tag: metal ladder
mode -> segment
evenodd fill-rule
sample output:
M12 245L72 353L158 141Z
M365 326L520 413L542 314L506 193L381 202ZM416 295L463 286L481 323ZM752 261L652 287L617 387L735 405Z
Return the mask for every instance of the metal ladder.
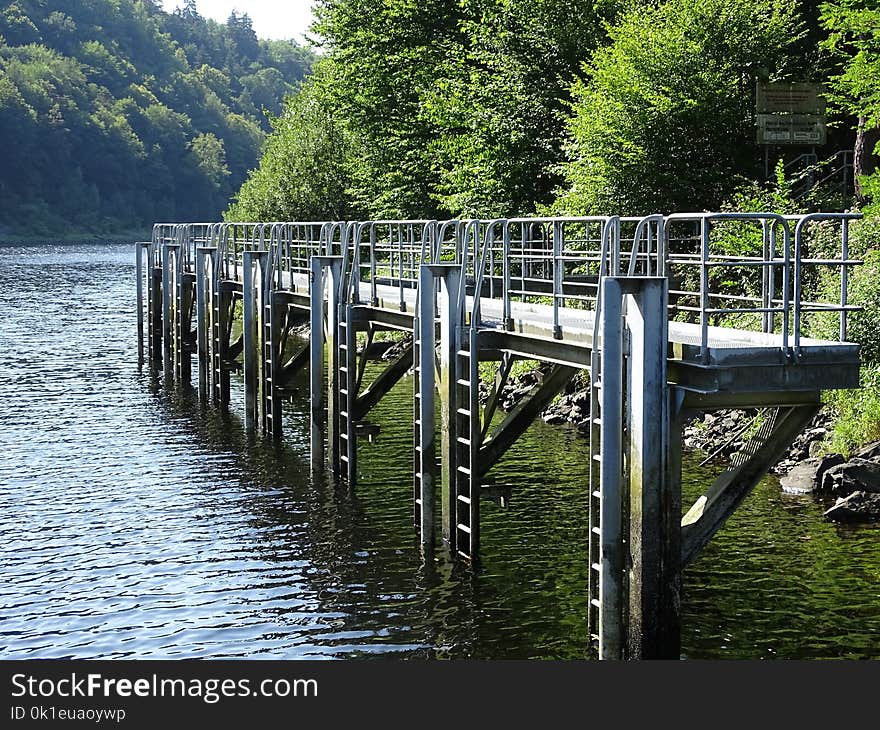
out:
M462 334L459 347L455 354L455 395L454 404L456 408L454 419L455 457L454 492L455 514L455 551L458 556L473 561L479 549L480 485L478 453L481 437L478 362L476 350L476 338L469 333L470 327L461 327Z
M263 315L261 324L263 329L263 355L261 384L262 414L262 427L264 432L277 438L281 436L282 419L281 414L281 404L275 377L278 370L278 363L280 358L278 329L280 325L276 320L277 313L274 304L274 293L269 291L269 301L263 304Z
M339 446L339 470L350 482L354 481L356 466L356 431L353 417L356 383L357 356L356 349L356 330L348 325L352 306L345 305L340 308L335 346L337 353L337 415Z
M413 428L414 432L413 439L414 448L413 453L413 524L416 529L420 529L422 504L421 494L422 476L425 470L423 462L423 445L421 441L421 397L420 393L421 379L420 357L422 348L420 318L416 316L413 321Z
M599 620L601 604L599 597L599 589L601 566L601 535L600 518L601 502L600 477L601 409L601 354L594 339L594 346L591 352L589 373L590 386L589 491L589 526L588 557L589 565L588 590L588 637L590 653L597 653L599 642ZM595 319L599 318L598 297Z

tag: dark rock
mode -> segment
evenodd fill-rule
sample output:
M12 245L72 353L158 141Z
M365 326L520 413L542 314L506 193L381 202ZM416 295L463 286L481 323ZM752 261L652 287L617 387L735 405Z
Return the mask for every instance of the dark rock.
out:
M858 484L859 490L877 494L880 494L880 464L860 458L856 457L842 466L842 470L846 478Z
M819 462L815 474L815 485L816 489L821 491L823 487L823 478L826 472L833 467L842 464L845 460L841 454L836 453L825 456Z
M856 457L867 460L876 460L880 459L880 440L866 445L859 450L855 455Z
M545 423L552 425L558 425L566 422L565 417L560 414L552 412L546 412L542 417Z
M819 465L818 460L808 460L796 464L787 474L780 478L780 483L784 492L790 494L804 494L812 492L815 487L815 478L816 470Z
M880 494L874 494L861 491L856 491L844 498L838 499L836 503L824 513L825 517L831 520L843 522L871 522L880 521Z

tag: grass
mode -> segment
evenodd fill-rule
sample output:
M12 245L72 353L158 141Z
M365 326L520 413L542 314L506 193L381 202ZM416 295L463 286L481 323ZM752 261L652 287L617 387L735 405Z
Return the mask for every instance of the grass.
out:
M823 446L824 450L829 453L841 453L847 458L862 445L875 441L880 440L880 364L863 366L861 380L863 385L862 389L833 391L827 392L824 398L827 407L831 409L834 415L833 427Z

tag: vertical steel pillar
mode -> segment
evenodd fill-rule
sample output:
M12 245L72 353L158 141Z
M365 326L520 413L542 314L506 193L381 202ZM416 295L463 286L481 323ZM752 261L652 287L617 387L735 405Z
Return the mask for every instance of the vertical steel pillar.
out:
M336 322L336 292L342 276L342 256L312 256L310 260L310 431L311 461L313 474L322 471L325 463L324 432L325 416L323 403L324 397L323 390L324 356L325 346L330 340L328 376L331 383L329 389L331 403L328 403L328 412L332 407L332 395L335 391L335 351L332 340ZM326 287L330 290L325 316L325 305L324 294ZM329 269L329 278L325 273L325 269ZM336 415L330 415L331 422ZM333 436L331 427L331 440Z
M461 347L461 329L464 325L462 314L463 307L462 272L460 265L450 264L432 266L440 279L440 290L436 301L440 320L439 380L441 426L441 522L442 536L455 556L457 512L455 479L458 466L456 452L457 436L456 413L459 408L469 408L469 404L460 403L457 398L458 361L457 354ZM479 414L470 415L478 418Z
M243 368L245 398L245 425L248 430L254 430L261 421L262 392L264 387L261 354L262 350L264 307L266 300L266 265L269 254L265 251L248 250L243 252Z
M415 518L425 556L431 555L435 544L434 527L436 480L436 446L435 389L439 389L441 425L441 489L442 537L454 552L455 547L457 506L455 502L456 454L456 410L464 405L456 399L456 354L460 347L461 303L461 264L425 264L420 266L414 337L414 344L418 359L413 361L417 372L417 385L415 419L416 473L415 478L417 511ZM439 315L440 322L439 353L439 374L436 370L437 337L434 323ZM439 295L436 284L439 279Z
M668 320L666 316L668 295L667 280L662 278L634 278L626 282L629 293L626 299L626 328L629 334L630 350L626 359L627 384L626 391L626 425L628 437L627 475L629 498L628 538L630 558L628 596L628 636L626 654L627 659L666 658L664 635L677 627L669 625L670 618L664 610L667 587L665 583L671 568L674 576L676 567L665 564L670 556L667 512L674 487L668 480L667 464L669 437L666 365ZM680 566L680 552L671 556Z
M135 244L136 248L136 295L137 317L137 332L138 364L139 368L143 366L144 360L144 293L143 289L144 285L144 244L139 242Z
M163 368L166 378L172 378L174 373L174 357L173 353L175 328L174 307L176 300L176 294L174 284L176 280L175 270L176 266L176 252L179 244L164 243L161 250L162 278L161 286L162 306L162 323L163 331L162 338L163 360Z
M180 383L189 383L191 379L192 355L190 347L191 324L193 300L193 284L192 277L185 272L186 265L183 257L179 254L177 265L177 276L176 285L177 299L175 308L177 313L175 328L176 347L175 352L175 375Z
M606 277L602 283L601 314L601 394L600 495L599 650L601 659L678 658L680 632L679 601L681 575L680 470L681 395L668 389L666 369L668 280L661 277ZM675 420L670 426L670 412Z
M212 305L213 297L213 281L214 257L217 247L203 246L196 249L196 316L197 348L199 367L199 393L201 401L206 401L212 386L213 340L213 309Z
M162 337L163 333L162 314L163 297L162 292L162 269L157 269L155 260L157 252L154 244L150 244L148 259L147 276L147 317L148 339L148 354L151 368L157 369L162 359Z

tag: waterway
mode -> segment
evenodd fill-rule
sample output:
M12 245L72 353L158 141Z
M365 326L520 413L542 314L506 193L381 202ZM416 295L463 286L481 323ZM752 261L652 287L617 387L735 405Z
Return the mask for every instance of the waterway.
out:
M411 382L406 378L372 415L382 428L377 442L360 447L360 480L355 490L311 479L308 461L307 382L286 409L284 442L277 446L245 435L238 404L227 417L199 403L192 390L171 390L136 367L134 246L128 245L0 247L0 658L184 658L342 658L388 656L428 658L582 658L586 643L587 444L572 430L537 423L493 471L489 481L512 488L508 509L487 500L483 509L483 568L476 576L442 561L425 568L411 526ZM785 496L773 478L766 478L684 575L682 655L691 658L761 658L880 657L880 529L844 528L825 522L812 498ZM698 467L698 454L685 458L685 494L695 498L719 467ZM241 404L240 384L234 381L233 400Z

